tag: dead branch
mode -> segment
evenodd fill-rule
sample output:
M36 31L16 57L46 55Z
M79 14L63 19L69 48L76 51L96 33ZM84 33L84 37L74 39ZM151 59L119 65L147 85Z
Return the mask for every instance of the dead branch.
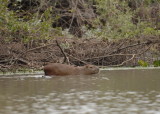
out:
M119 49L118 47L116 50L115 50L109 53L108 55L110 55L122 50L132 47L140 45L144 45L149 43L147 40L146 42L138 43L131 45L126 46Z
M93 59L97 59L109 57L114 56L130 56L134 54L112 54L115 53L124 49L128 49L127 48L136 46L141 45L147 44L149 42L141 42L143 43L138 43L131 45L120 48L121 49L118 48L115 50L106 55L102 56L95 57L89 58L84 59L84 61L90 60ZM119 46L122 46L123 42L122 44ZM148 50L150 48L149 46Z
M117 67L121 66L130 61L134 59L136 55L137 54L132 54L132 57L131 58L127 60L122 62L121 64L115 65L108 65L111 67Z
M83 59L86 61L92 59L97 59L109 57L116 56L132 56L134 54L111 54L113 55L108 55L95 57Z
M143 54L148 51L151 47L150 45L148 48L143 51L142 51L136 55L140 55Z
M81 62L85 64L89 64L88 63L75 57L69 54L66 54L76 60Z
M24 64L28 65L30 63L28 62L27 61L22 59L23 58L19 59L21 58L11 58L11 59L0 61L0 63L6 62L10 62L12 65L16 62L18 61Z
M69 60L67 56L61 46L60 46L58 41L56 39L56 43L64 57L64 59L63 63L67 62L67 64L70 64Z
M0 68L9 68L10 67L0 64ZM2 69L0 69L0 70L1 70Z
M24 55L31 51L35 51L35 50L47 47L55 44L56 43L50 43L52 44L48 44L44 46L40 46L35 48L33 48L23 52L24 53L20 53L17 57L18 59L15 60L17 60L22 57Z
M32 51L43 48L50 46L55 44L56 43L52 43L50 44L46 44L48 45L41 46L34 48L28 50L23 53L26 54L28 52Z

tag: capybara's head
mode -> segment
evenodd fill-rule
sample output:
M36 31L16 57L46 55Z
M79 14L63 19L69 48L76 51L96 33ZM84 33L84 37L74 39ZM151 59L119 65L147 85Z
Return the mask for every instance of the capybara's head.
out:
M85 65L84 68L86 74L97 74L99 71L99 67L98 67L94 65Z

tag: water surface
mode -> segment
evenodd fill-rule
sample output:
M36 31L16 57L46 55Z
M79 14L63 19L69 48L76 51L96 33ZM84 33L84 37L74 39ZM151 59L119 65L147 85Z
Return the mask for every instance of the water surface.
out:
M89 76L78 76L48 77L42 77L42 75L31 75L23 76L25 75L9 76L0 76L0 114L47 114L109 114L159 114L160 112L160 69L136 69L122 70L104 70L100 72L100 74Z

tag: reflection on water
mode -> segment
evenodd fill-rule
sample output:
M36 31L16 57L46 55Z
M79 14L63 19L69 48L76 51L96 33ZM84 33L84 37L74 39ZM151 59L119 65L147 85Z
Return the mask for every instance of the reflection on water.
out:
M52 78L48 77L45 78L40 75L38 76L32 76L24 77L26 76L2 77L0 79L0 113L5 114L41 114L65 114L69 113L78 114L86 113L97 114L110 114L114 113L131 114L139 113L148 114L152 114L159 113L160 111L160 69L150 70L122 70L102 71L99 75L85 76L79 76L57 77Z

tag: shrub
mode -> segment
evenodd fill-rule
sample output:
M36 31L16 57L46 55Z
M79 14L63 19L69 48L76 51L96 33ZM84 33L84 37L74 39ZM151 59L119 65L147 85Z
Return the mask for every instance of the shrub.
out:
M127 38L131 38L138 37L142 35L160 35L160 31L155 29L155 26L154 26L152 21L149 22L144 20L141 20L139 16L135 18L139 22L135 23L134 24L133 19L139 10L139 8L135 9L137 10L132 10L127 3L131 1L109 0L96 0L97 4L96 5L98 17L94 20L95 28L91 29L92 30L84 29L83 29L85 33L84 36L85 37L91 37L107 39L114 39ZM151 0L146 1L147 3L145 4L149 4L152 3ZM150 12L147 12L147 15L150 15ZM146 7L147 9L147 6Z
M28 42L32 40L41 39L45 39L54 38L52 37L56 35L55 34L61 35L61 29L58 29L56 30L52 28L52 20L51 13L50 13L52 9L50 8L46 9L41 16L37 18L38 12L34 14L30 17L33 17L27 21L26 22L25 17L18 17L16 13L17 12L11 11L13 10L8 10L7 6L8 4L9 3L5 0L3 0L1 5L0 6L0 31L2 31L3 31L3 35L2 32L1 32L0 36L5 36L5 38L4 40L9 42L16 41Z

